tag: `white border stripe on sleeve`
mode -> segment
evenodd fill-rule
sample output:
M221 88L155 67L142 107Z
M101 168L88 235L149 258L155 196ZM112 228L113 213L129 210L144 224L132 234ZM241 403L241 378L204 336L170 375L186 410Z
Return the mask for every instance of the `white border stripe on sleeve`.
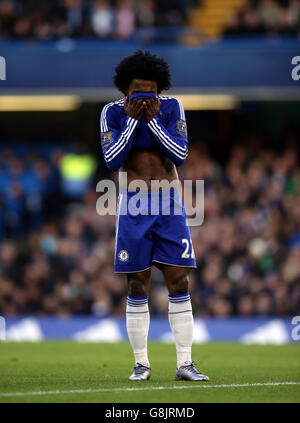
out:
M150 128L158 137L161 141L163 145L175 155L181 159L185 159L187 156L187 155L182 153L178 153L178 152L173 150L164 140L158 132L156 128L151 126Z
M155 125L155 123L154 119L150 122L149 123L150 127L156 134L167 148L173 152L177 152L180 156L177 157L180 157L185 158L187 155L187 150L186 146L184 147L179 146L175 143L162 131L158 125Z
M114 153L112 157L107 158L106 154L105 156L108 163L109 162L113 159L124 149L134 130L137 123L137 121L130 123L130 127L125 131L128 131L129 129L129 133L124 134L123 137L124 138L121 144L118 144L118 150Z
M115 105L113 104L122 105L124 102L124 98L113 102L111 102L105 105L103 108L101 113L100 126L102 132L107 132L108 130L107 121L106 117L107 111L109 107Z
M103 132L107 132L108 130L107 124L106 115L108 108L114 104L115 103L109 103L102 109L101 116L101 131Z
M184 110L182 104L180 100L176 98L176 99L178 103L180 112L180 116L181 120L184 120L185 122L185 115Z
M105 155L108 159L124 142L124 139L131 128L132 126L132 121L130 117L127 122L127 126L126 128L121 135L117 143L115 144L111 147L106 150Z
M161 141L164 146L168 149L175 155L181 159L185 159L186 157L186 153L178 152L179 151L171 148L168 143L167 145L164 139L154 126L152 126L151 122L147 125L149 125L150 129L156 134Z
M154 117L151 122L148 123L150 123L153 122L156 127L163 137L165 138L166 142L168 142L174 145L174 149L176 149L180 150L184 152L186 151L186 147L182 147L174 142L162 129L158 124L157 120ZM180 152L179 150L178 152Z

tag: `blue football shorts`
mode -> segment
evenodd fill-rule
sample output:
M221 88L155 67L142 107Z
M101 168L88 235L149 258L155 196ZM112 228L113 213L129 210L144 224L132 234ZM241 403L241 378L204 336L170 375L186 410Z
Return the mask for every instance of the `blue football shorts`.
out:
M189 228L187 222L185 208L178 190L150 191L138 191L131 192L121 189L118 200L115 230L115 273L126 273L142 271L150 268L152 264L158 263L176 266L196 268L196 262Z

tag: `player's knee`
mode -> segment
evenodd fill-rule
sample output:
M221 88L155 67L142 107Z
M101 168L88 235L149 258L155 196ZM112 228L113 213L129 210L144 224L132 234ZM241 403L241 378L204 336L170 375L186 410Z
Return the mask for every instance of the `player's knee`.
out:
M128 284L128 290L131 295L136 296L148 295L147 288L146 284L143 280L137 279L131 279Z
M174 278L169 285L169 288L170 294L184 293L188 291L188 282L189 282L188 278L188 274L182 274L175 277Z
M127 276L128 282L128 290L130 294L135 296L148 295L149 275L141 273L134 273L136 274L131 274Z

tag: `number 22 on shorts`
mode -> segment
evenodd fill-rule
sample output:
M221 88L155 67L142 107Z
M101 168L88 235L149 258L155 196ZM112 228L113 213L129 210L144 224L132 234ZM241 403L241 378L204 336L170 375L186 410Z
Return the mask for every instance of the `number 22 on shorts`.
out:
M191 257L191 258L195 258L195 255L192 243L192 241L188 239L184 238L182 239L182 243L185 247L185 250L183 252L181 256L181 258L185 258L187 259ZM191 254L189 254L189 251L191 247Z

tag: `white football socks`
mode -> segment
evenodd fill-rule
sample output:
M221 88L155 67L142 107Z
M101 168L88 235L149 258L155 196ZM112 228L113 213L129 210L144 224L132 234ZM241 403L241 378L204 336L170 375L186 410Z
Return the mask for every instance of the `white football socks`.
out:
M187 364L187 362L191 362L191 351L193 336L193 319L192 308L189 293L188 292L181 294L169 294L169 320L170 326L172 330L175 341L177 356L177 368Z
M150 368L148 357L147 346L147 341L150 321L148 305L148 295L140 296L133 296L128 294L127 300L126 315L126 324L129 340L133 350L135 359L135 363L140 363Z

